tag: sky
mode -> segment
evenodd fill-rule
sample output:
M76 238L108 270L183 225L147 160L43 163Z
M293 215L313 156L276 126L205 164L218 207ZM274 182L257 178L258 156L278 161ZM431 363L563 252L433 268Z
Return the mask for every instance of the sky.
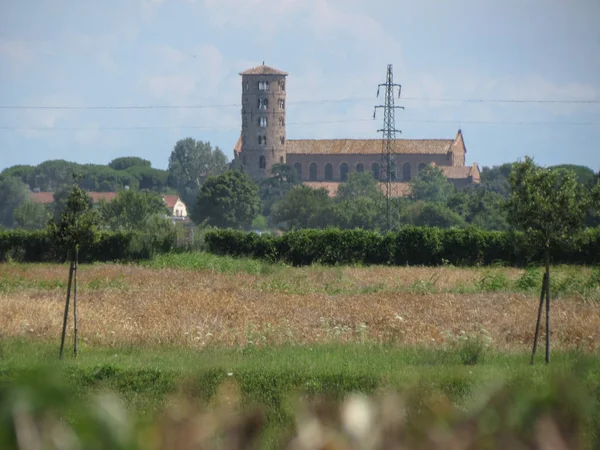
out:
M151 161L154 168L165 168L176 140L191 137L220 147L230 159L241 129L241 71L264 63L289 73L287 85L287 139L350 138L378 138L384 115L373 120L373 107L384 100L377 97L377 85L384 82L388 63L393 65L394 81L402 85L396 118L397 137L415 139L453 138L461 128L467 146L467 165L492 166L531 156L541 165L580 164L600 171L600 1L594 0L275 0L0 0L0 169L17 164L38 164L51 158L102 165L119 156L139 156Z

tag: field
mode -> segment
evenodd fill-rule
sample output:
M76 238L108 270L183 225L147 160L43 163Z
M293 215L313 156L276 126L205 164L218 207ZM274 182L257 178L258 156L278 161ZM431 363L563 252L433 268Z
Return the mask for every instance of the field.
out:
M543 338L536 367L528 365L541 284L542 269L422 267L313 267L296 268L250 260L219 257L203 254L163 255L140 265L97 264L80 266L78 293L80 353L76 361L69 354L60 366L56 366L68 270L66 265L0 264L0 380L16 382L28 371L50 366L63 383L68 380L75 399L82 399L107 388L118 393L127 410L147 426L183 399L197 399L211 411L217 411L220 397L248 412L252 405L265 405L265 431L260 439L261 447L274 448L300 426L294 419L297 408L289 397L300 392L310 396L325 395L337 402L357 390L381 398L382 389L401 391L419 387L411 427L428 417L428 426L461 427L479 420L480 398L491 398L484 408L498 414L520 414L521 419L496 426L485 439L500 432L522 443L535 441L535 426L527 421L544 415L550 430L567 417L571 425L555 430L565 441L565 448L583 448L599 444L597 407L600 403L600 282L599 269L580 267L552 267L552 339L553 361L550 367L543 366ZM151 447L119 447L114 443L104 448L188 448L174 444ZM201 414L197 404L185 408L188 420ZM504 403L492 400L505 388ZM446 440L444 446L427 448L451 448Z

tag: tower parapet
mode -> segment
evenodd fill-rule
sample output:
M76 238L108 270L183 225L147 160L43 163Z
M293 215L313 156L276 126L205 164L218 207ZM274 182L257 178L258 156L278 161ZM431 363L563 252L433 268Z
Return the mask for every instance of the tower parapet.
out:
M237 156L240 164L249 176L255 179L260 179L269 175L272 165L286 162L286 113L286 81L287 73L268 66L263 65L241 72L242 82L242 116L241 147Z

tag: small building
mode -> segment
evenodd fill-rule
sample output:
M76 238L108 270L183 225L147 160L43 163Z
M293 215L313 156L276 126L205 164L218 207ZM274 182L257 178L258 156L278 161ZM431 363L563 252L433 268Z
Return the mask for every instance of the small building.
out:
M162 197L164 202L168 209L171 217L175 219L181 220L185 220L188 216L186 205L184 204L178 196L174 195L163 195Z

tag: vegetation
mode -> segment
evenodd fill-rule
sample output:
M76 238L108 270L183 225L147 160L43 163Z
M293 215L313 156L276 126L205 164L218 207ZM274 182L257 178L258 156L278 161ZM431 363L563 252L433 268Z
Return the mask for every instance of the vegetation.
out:
M162 197L158 194L147 191L121 190L115 199L108 202L103 200L99 206L100 214L104 223L113 231L138 231L147 232L151 223L165 219L168 214L168 210L164 203Z
M526 351L534 334L534 319L541 283L542 269L424 267L328 267L316 266L297 268L251 260L196 253L160 255L142 265L95 264L82 266L79 279L80 299L85 310L81 337L88 346L142 345L168 345L200 349L215 347L243 348L249 346L327 343L374 343L390 345L439 347L451 343L462 334L478 336L483 326L491 339L490 353L502 350ZM0 318L3 338L28 336L37 340L54 343L58 339L67 265L31 264L4 264L0 273L0 306L5 313ZM557 266L553 280L557 300L553 307L557 318L553 330L553 345L556 350L565 349L595 350L600 347L600 273L597 269Z
M33 444L49 443L43 448L69 448L67 443L74 440L84 448L120 449L249 448L306 448L390 448L424 446L435 449L457 445L476 448L508 445L512 448L545 448L560 442L567 448L594 448L599 440L597 395L600 391L597 358L565 354L558 355L558 371L526 370L518 364L520 355L497 355L486 359L484 364L462 366L456 350L436 351L386 348L381 346L323 346L252 349L240 352L215 349L199 353L167 348L146 348L142 353L129 347L97 348L84 352L77 362L67 361L57 370L31 363L31 358L46 363L51 357L47 346L15 341L4 344L3 382L0 387L0 444L4 448L17 448L26 434Z
M280 237L230 230L208 230L205 236L208 250L216 254L259 258L271 261L280 261L295 265L307 265L318 263L335 265L341 264L423 265L434 266L445 264L462 265L480 265L501 264L523 266L532 262L544 261L544 248L531 248L530 242L525 233L486 231L474 228L460 229L446 229L423 227L404 227L397 231L384 234L362 230L342 230L336 229L291 231ZM552 257L555 263L583 264L595 264L599 262L600 248L600 229L588 229L574 236L570 243L558 247Z
M246 174L238 170L230 170L216 177L209 177L202 186L199 193L193 219L196 223L205 223L212 226L248 229L260 210L260 200L257 186Z
M227 159L224 154L218 147L214 149L207 143L189 138L178 140L169 158L169 184L176 189L183 201L193 213L196 202L196 198L203 183L210 176L216 176L224 172L227 168Z

